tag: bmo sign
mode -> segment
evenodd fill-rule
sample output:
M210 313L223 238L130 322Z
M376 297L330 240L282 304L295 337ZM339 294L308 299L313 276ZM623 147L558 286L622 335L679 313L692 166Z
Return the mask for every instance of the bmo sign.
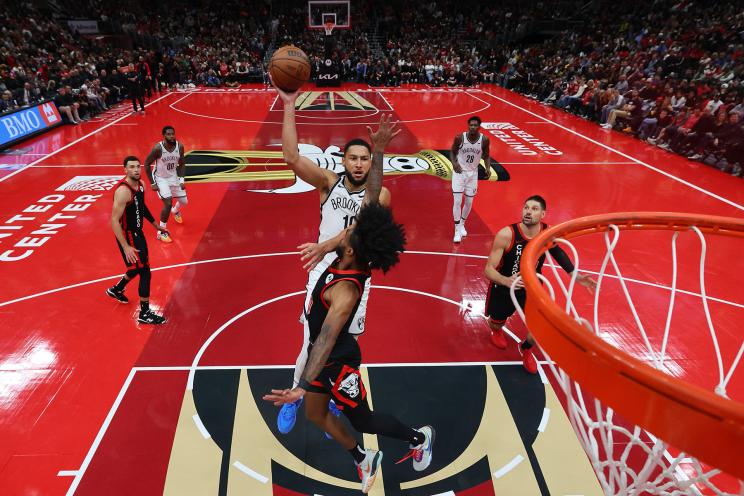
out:
M0 115L0 149L4 148L12 144L61 124L62 120L60 115L55 105L51 101L41 103L34 106L22 109L6 114Z

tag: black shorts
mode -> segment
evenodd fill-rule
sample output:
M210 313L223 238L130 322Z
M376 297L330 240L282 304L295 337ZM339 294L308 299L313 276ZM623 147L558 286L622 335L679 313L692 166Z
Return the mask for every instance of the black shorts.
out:
M334 356L333 351L328 361L314 381L312 381L308 392L326 394L330 394L339 409L343 411L356 408L367 403L366 396L366 389L359 370L361 359L358 346L355 339L349 336L356 347L357 353L350 353L343 356ZM310 345L308 354L312 348Z
M511 298L510 291L510 287L498 285L491 283L486 300L486 315L493 321L500 323L506 321L516 310ZM515 290L515 295L521 307L524 308L526 300L526 291L522 289Z
M131 263L127 261L123 248L117 240L117 245L127 268L136 268L149 267L149 258L148 249L145 237L143 231L131 231L125 230L124 235L128 243L139 251L136 255L138 259L137 263Z

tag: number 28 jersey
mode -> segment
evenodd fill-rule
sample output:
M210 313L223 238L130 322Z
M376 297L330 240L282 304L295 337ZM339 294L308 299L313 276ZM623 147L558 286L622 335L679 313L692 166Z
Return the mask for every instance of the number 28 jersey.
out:
M343 230L351 226L355 221L361 207L365 194L365 189L354 192L349 192L346 188L344 184L345 173L340 173L338 179L331 189L325 201L321 204L320 213L321 217L318 241L321 242L336 236Z
M469 172L476 171L481 160L482 156L482 152L483 134L479 134L478 138L474 143L469 141L467 132L462 133L462 143L457 154L457 160L464 172Z

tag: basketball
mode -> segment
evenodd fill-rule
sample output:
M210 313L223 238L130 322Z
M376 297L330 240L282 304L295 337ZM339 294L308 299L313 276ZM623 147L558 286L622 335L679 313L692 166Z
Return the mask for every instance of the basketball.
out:
M294 92L309 80L311 67L309 60L305 53L299 48L295 46L290 45L282 47L275 51L269 63L269 72L274 83L279 88L288 92Z

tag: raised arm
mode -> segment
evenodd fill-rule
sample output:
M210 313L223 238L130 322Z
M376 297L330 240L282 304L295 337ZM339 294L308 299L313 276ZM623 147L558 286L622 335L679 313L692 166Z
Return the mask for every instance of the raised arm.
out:
M495 284L510 287L517 275L508 277L501 274L497 269L502 261L505 252L512 242L512 231L510 227L505 227L498 232L493 242L491 251L488 258L485 269L485 277Z
M390 202L390 198L389 191L385 190L386 194L383 194L384 156L384 150L391 140L401 132L401 129L396 130L397 122L392 122L392 114L381 116L377 131L373 131L371 127L367 126L367 128L372 146L372 163L367 180L366 192L363 204L375 202L379 202L387 206Z
M299 154L295 117L295 102L299 94L298 92L288 93L274 86L283 103L282 146L283 158L287 164L299 178L311 185L321 192L328 191L337 178L335 174L319 167L309 159Z
M457 161L457 157L459 149L462 145L462 135L458 134L454 139L450 152L450 160L453 166L453 170L457 173L461 173L462 171L461 167Z

